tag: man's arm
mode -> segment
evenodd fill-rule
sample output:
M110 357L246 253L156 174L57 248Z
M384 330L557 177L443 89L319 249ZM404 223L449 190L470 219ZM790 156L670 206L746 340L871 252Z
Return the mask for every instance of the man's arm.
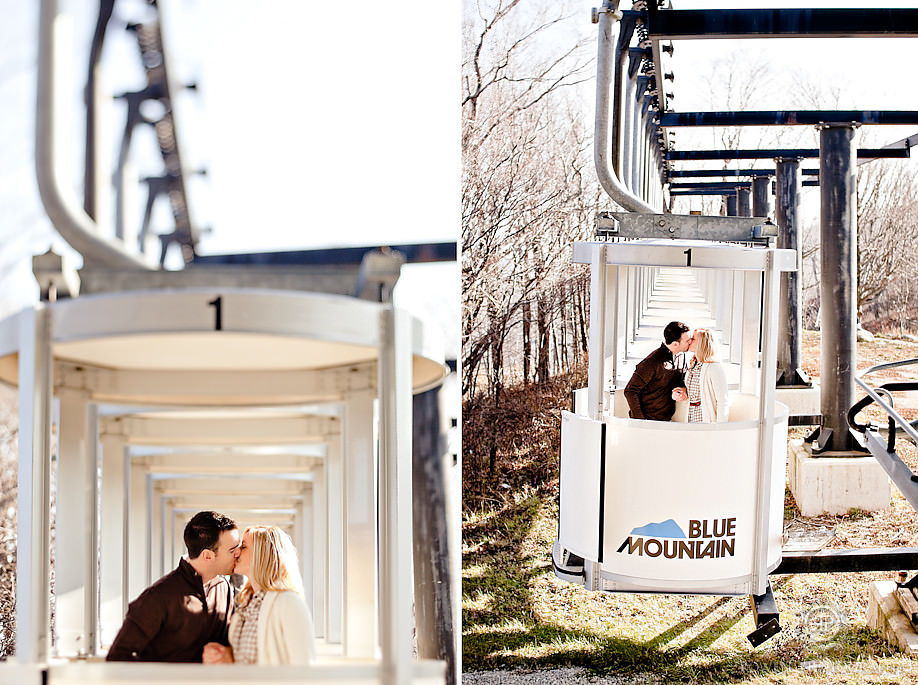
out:
M144 652L159 632L165 618L164 603L156 598L151 598L146 591L129 605L129 609L126 617L106 656L106 661L144 661Z
M624 390L624 394L629 406L631 418L640 419L645 418L641 404L641 398L647 385L652 380L652 376L643 361L636 366L632 376Z

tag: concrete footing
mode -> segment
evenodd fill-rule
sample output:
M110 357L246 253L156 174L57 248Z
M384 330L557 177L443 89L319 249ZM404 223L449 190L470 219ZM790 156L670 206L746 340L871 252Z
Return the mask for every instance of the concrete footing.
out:
M791 416L819 416L821 411L820 404L821 399L819 386L815 384L811 386L801 386L777 387L775 391L775 399L788 406Z
M897 586L894 581L874 581L869 584L869 597L867 613L867 627L880 633L890 645L896 647L909 656L918 656L918 635L901 609L895 597Z
M827 452L814 457L807 445L796 439L788 444L788 475L789 487L803 516L817 516L823 514L844 514L853 509L865 511L879 511L889 507L891 494L890 484L887 474L872 456L848 452L841 453Z

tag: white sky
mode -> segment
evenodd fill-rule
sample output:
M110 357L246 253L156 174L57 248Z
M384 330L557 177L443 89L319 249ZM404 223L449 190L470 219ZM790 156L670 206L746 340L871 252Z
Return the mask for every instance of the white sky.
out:
M203 237L198 250L203 254L283 250L346 246L457 241L458 237L460 172L458 86L460 49L459 4L403 0L378 6L296 0L160 0L173 78L177 83L198 82L198 93L185 92L174 102L186 172L206 166L209 175L189 180L190 207L195 224L214 229ZM29 258L53 241L57 250L66 249L50 228L37 201L32 157L38 1L0 0L6 27L0 29L0 98L15 115L15 130L0 140L0 153L8 160L2 177L17 187L0 197L0 282L8 294L0 312L17 308L35 296L29 273ZM89 41L97 12L97 2L61 0L61 8L73 20L70 71L71 110L62 152L62 182L82 198L83 114L81 107ZM428 318L458 321L458 268L453 264L406 266L396 294L398 304ZM151 12L145 0L119 0L107 35L103 67L108 88L115 94L143 87L136 39L122 29L126 21L141 21ZM162 165L148 129L139 127L132 147L138 176L162 174ZM111 113L111 157L114 161L124 122L124 106L115 104ZM172 228L165 201L152 226L158 232ZM139 221L146 194L139 191L129 216ZM24 213L28 223L15 222Z

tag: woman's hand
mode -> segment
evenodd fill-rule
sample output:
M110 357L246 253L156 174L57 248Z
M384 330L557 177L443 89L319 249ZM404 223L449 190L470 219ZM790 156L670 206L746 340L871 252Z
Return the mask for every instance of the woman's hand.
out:
M688 399L687 392L686 388L681 387L673 389L672 394L672 399L676 401L685 401Z
M205 645L203 649L203 658L202 660L204 664L234 663L233 653L231 648L215 642L210 642Z

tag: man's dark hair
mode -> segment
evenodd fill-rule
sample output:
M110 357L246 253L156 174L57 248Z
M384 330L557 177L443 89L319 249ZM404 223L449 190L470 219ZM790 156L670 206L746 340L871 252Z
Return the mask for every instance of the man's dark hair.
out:
M220 535L223 531L236 529L237 525L234 520L222 514L212 511L203 511L194 515L185 526L184 533L184 540L190 559L196 559L205 549L216 550Z
M690 330L686 324L678 321L673 321L666 325L663 332L665 344L670 344L679 341L684 333Z

